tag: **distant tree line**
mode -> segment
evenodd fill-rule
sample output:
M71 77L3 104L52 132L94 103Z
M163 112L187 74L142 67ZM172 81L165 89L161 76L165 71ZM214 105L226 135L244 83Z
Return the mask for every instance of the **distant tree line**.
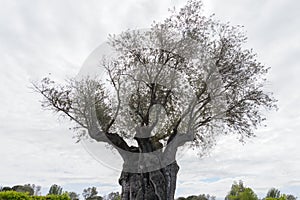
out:
M41 186L33 184L27 184L23 185L16 185L12 187L5 186L5 187L0 186L0 200L45 200L79 200L80 194L73 192L63 191L62 187L56 184L51 185L48 194L45 196L41 196ZM291 194L282 194L279 189L272 188L267 191L266 196L260 199L250 187L246 187L242 181L233 183L230 190L226 196L224 200L295 200L298 198ZM96 187L89 187L84 189L82 193L82 197L86 200L121 200L121 196L119 192L112 192L107 195L103 196L99 196L98 192ZM176 200L216 200L216 197L208 194L201 194L199 195L193 195L186 197L180 197Z
M12 187L6 186L2 187L1 185L0 188L0 200L14 200L18 199L23 200L41 200L45 199L41 196L41 186L38 186L34 184L26 184L24 185L17 185ZM46 196L43 196L48 200L79 200L80 196L81 195L75 192L64 191L62 187L56 184L52 184ZM84 189L82 193L82 197L86 200L121 200L121 197L119 192L112 192L107 195L103 196L103 197L98 195L97 196L98 192L96 187L89 187L85 189Z
M205 195L206 194L202 194L197 196L196 195L192 195L187 197L188 198L182 197L177 198L177 200L214 200L217 198L214 196L210 196L209 194Z
M230 190L225 198L225 200L295 200L298 198L293 195L289 194L281 194L281 193L278 189L274 188L269 189L269 190L264 198L260 199L250 187L245 187L243 181L238 181L240 182L234 182L231 187L231 190ZM180 197L176 199L179 200L214 200L217 198L214 196L202 194L197 196L196 195L192 195L185 198L186 197Z

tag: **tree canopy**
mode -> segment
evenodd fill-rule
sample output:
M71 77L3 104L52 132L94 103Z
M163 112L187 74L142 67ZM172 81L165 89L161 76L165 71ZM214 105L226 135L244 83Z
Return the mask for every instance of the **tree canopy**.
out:
M50 196L52 194L57 195L61 195L63 192L63 188L60 186L56 184L55 184L51 185L51 186L48 193Z
M298 198L293 195L289 194L281 194L280 190L275 188L270 188L272 189L269 189L264 200L295 200Z
M82 197L83 195L84 199L89 199L95 197L98 193L97 188L95 187L90 187L88 188L83 190Z
M190 0L180 11L172 10L170 16L161 22L154 22L150 29L125 31L118 35L109 35L108 44L113 52L99 58L99 66L103 71L100 77L93 75L71 79L65 84L57 84L48 77L33 85L35 90L43 96L42 105L73 120L77 124L79 140L86 136L97 142L104 142L114 147L123 159L122 173L119 182L122 187L122 199L174 199L176 184L176 178L179 167L176 161L176 154L179 147L186 144L197 147L203 155L215 145L217 136L221 134L237 134L241 141L254 135L254 130L265 120L264 111L275 107L276 100L263 88L268 68L259 62L255 53L244 45L247 39L240 26L233 26L228 23L223 23L210 16L203 15L202 1ZM227 196L234 199L238 198L257 199L251 189L245 188L243 192Z
M203 15L202 5L201 1L191 0L178 12L174 11L164 22L155 22L150 29L141 31L135 30L129 30L117 35L111 35L108 42L114 52L114 56L99 58L100 65L103 69L104 78L100 79L92 76L69 80L66 85L57 84L49 78L44 78L41 83L34 84L35 89L43 95L43 106L65 115L86 131L80 132L79 139L87 134L93 139L99 142L105 142L115 147L124 160L139 160L140 157L129 159L128 152L158 152L155 156L160 155L160 159L166 165L174 161L177 148L187 143L197 147L204 153L215 144L216 136L220 134L235 133L243 140L254 135L253 131L264 120L263 109L271 109L275 107L275 99L263 89L268 68L261 64L252 50L243 47L247 39L240 26L233 26L228 23L221 23L212 16L207 17ZM129 145L129 140L137 140L138 147ZM152 148L148 148L145 138L150 138ZM134 168L132 164L127 170Z
M279 198L280 196L280 191L279 190L275 188L271 188L267 193L266 198L270 198L268 197L273 198Z
M227 196L226 196L225 200L258 200L258 198L257 196L251 188L247 187L245 187L242 181L239 181L239 183L235 182L232 184L231 189Z

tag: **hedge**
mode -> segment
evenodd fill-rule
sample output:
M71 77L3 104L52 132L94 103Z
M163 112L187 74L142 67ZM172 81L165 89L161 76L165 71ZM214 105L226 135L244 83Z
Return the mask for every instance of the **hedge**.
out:
M3 191L5 192L0 192L0 200L70 200L70 198L67 194L57 195L38 196L31 196L27 193L23 193L14 191Z

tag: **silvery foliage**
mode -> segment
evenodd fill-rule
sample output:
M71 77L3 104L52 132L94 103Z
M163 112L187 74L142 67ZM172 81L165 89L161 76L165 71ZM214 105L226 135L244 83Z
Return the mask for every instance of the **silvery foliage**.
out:
M141 160L140 154L135 154L111 143L104 133L115 133L128 143L135 138L152 138L163 143L165 151L176 151L179 146L187 144L197 147L203 155L215 144L217 135L232 133L238 134L241 140L254 135L252 130L264 120L262 108L273 108L275 100L263 91L264 76L269 70L256 60L256 55L250 50L243 48L246 38L240 27L222 23L214 19L214 16L204 17L202 10L202 4L198 1L191 1L177 13L174 9L170 17L160 23L154 23L149 30L129 30L117 35L111 35L108 42L114 51L113 56L103 56L99 62L104 71L100 79L93 76L70 80L66 86L56 85L50 79L46 78L35 88L44 95L44 105L66 115L87 131L80 134L79 139L87 135L97 141L106 142L116 148L123 158L136 157L130 160ZM160 162L163 158L162 148L157 151L144 153L147 159L159 156ZM178 140L167 144L168 139L173 135L175 127ZM170 164L175 159L173 154L163 165ZM147 166L152 171L154 166ZM131 165L132 169L139 170Z

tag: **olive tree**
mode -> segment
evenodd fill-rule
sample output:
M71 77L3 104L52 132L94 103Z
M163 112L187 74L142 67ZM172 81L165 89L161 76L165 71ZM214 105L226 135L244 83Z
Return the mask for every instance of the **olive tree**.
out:
M100 66L103 70L104 78L100 79L92 76L68 80L66 85L58 84L46 77L39 83L34 84L35 89L44 97L42 105L64 115L74 121L79 127L79 139L84 136L88 136L94 141L107 143L117 150L123 160L123 168L119 182L122 187L122 200L145 199L174 199L177 173L179 169L176 159L176 152L180 146L187 145L197 147L202 154L206 153L215 143L217 135L230 133L239 135L241 141L254 135L254 129L264 120L263 109L271 109L275 107L273 98L263 90L267 68L256 60L256 54L243 46L247 39L239 26L232 26L227 23L221 23L212 16L207 17L203 15L202 3L195 0L190 0L187 5L178 11L172 11L170 16L162 22L155 23L146 31L129 30L117 35L113 35L109 37L108 43L114 51L114 56L99 58Z

